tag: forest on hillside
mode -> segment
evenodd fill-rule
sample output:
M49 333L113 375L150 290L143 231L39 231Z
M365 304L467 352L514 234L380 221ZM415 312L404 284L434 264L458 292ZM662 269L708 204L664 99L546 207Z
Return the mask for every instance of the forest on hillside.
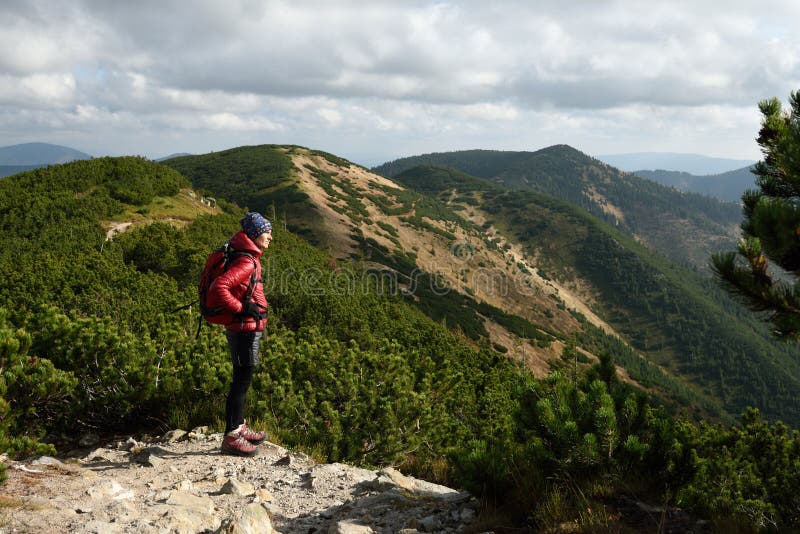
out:
M530 191L511 191L499 185L480 180L448 167L423 166L409 169L395 176L399 182L440 200L458 198L467 206L480 206L490 219L486 223L500 228L523 246L528 257L536 257L538 272L567 284L576 277L587 281L598 291L597 311L629 341L614 348L617 359L641 384L657 386L668 395L678 396L682 405L699 405L708 414L724 417L724 413L738 414L749 406L758 406L767 415L797 424L800 414L796 392L800 389L800 370L796 347L778 341L771 336L767 328L713 282L692 269L676 264L644 247L623 233L570 204ZM639 353L700 388L695 389L679 386L657 367L644 365ZM586 327L582 338L588 350L610 342L604 336Z
M391 190L388 201L376 191L366 195L387 215L401 215L401 223L440 234L442 239L453 241L454 235L424 221L442 221L466 228L470 227L457 210L458 206L480 206L510 238L526 247L529 257L539 257L539 272L567 283L576 275L591 282L601 296L599 312L627 337L627 343L612 339L587 323L581 328L581 347L594 353L612 345L619 363L642 385L656 388L673 409L695 410L728 422L748 406L757 406L770 418L796 423L800 412L794 393L800 386L795 348L775 342L761 324L711 282L692 269L675 264L635 243L619 225L611 228L576 207L532 191L513 191L503 185L468 175L450 167L422 166L401 172L395 179L417 191ZM234 194L240 203L270 213L292 212L290 230L302 236L315 235L314 243L326 248L318 212L291 177L291 155L298 147L264 146L179 158L168 163L213 195ZM465 292L430 290L437 284L433 273L425 273L415 261L413 251L387 248L357 231L351 237L360 244L364 254L403 276L416 278L415 296L408 301L435 320L458 326L465 335L476 340L489 337L481 317L489 316L521 338L545 345L554 338L552 331L482 302ZM342 214L357 222L367 217L357 192L328 173L313 168L313 174L325 190L348 206ZM471 151L469 160L481 173L495 172L508 166L508 159L516 154L518 167L530 159L530 154ZM559 168L557 176L575 171L568 158L581 162L589 158L568 147L545 150L549 167ZM350 162L319 152L329 161L346 168ZM564 152L569 161L558 163L556 155ZM664 206L675 199L668 197L657 201ZM485 167L478 166L479 156L486 157ZM455 193L456 203L444 205ZM284 192L295 191L290 199Z
M723 528L732 524L750 529L799 528L795 488L800 487L800 435L782 423L765 421L756 410L747 410L735 426L715 425L674 417L640 391L617 381L612 350L583 373L572 372L570 351L549 377L540 381L492 347L452 331L398 297L378 292L356 263L332 262L328 255L276 223L274 243L263 260L270 311L269 330L247 410L282 443L309 451L316 459L370 465L394 465L419 476L469 489L481 498L486 515L538 530L556 529L567 521L586 531L610 527L604 503L614 495L627 494L683 507ZM101 158L26 172L0 180L0 276L5 282L0 289L0 450L16 458L65 450L88 429L106 435L208 424L220 428L221 406L231 374L224 336L218 328L205 326L196 338L197 310L172 311L196 298L195 281L207 254L236 231L246 199L216 193L218 211L208 215L190 201L190 180L171 168L138 158ZM141 222L108 241L109 224L134 220ZM302 273L333 273L310 281Z
M374 171L392 178L415 167L429 165L446 166L512 190L532 191L565 201L584 210L630 236L643 240L649 247L678 263L691 265L700 270L707 270L710 254L735 246L737 227L742 215L739 204L721 201L699 194L682 192L613 168L566 145L557 145L533 152L475 150L428 154L403 158L375 167Z

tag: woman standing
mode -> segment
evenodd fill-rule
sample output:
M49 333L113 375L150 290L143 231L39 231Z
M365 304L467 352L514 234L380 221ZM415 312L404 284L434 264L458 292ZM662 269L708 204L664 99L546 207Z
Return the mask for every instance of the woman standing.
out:
M247 393L258 361L260 344L266 324L267 303L264 295L261 265L259 259L272 240L272 227L270 222L257 212L249 212L241 220L241 229L228 242L235 252L226 271L216 278L209 288L208 301L211 307L221 306L231 316L226 325L226 332L233 368L233 376L226 402L225 418L226 426L221 448L222 453L252 457L257 451L257 445L266 439L266 433L255 431L248 427L244 415L244 407Z

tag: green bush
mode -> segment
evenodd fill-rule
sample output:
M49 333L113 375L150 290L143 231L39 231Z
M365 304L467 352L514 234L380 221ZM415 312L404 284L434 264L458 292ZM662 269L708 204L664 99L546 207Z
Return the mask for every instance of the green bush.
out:
M30 355L31 336L22 329L13 330L8 326L6 310L0 309L0 452L6 452L13 457L25 457L36 454L55 454L53 446L39 441L49 429L49 424L55 421L68 421L72 413L72 396L78 381L71 372L56 369L49 360Z

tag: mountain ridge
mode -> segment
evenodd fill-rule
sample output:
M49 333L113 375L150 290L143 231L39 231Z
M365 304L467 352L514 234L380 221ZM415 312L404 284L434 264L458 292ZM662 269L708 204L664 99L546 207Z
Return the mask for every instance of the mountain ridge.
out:
M634 172L638 170L664 170L680 172L685 172L696 175L704 175L721 174L755 164L753 160L714 157L699 154L666 152L640 152L636 153L607 154L594 156L598 159L627 172Z
M37 142L32 142L8 146L0 147L0 166L44 166L50 164L60 164L76 160L91 159L93 156L66 146Z
M405 188L402 181L394 183L338 157L303 148L271 146L234 148L229 151L167 162L198 184L213 185L205 177L230 175L238 160L255 162L259 152L288 158L291 164L270 162L274 179L258 178L266 189L255 188L246 205L268 213L293 213L286 220L289 228L316 238L318 246L341 259L355 259L380 270L388 268L401 291L408 292L409 276L418 283L409 297L431 318L460 326L467 337L490 339L498 350L523 361L540 376L558 362L571 336L583 336L577 348L596 358L601 336L591 328L622 335L614 349L637 374L630 379L678 392L674 376L694 377L694 400L719 413L709 398L701 401L704 389L728 398L734 412L742 406L748 378L740 369L724 381L709 374L710 357L725 359L727 367L745 368L729 351L732 343L745 344L754 354L768 350L763 327L756 342L720 329L719 315L739 320L708 299L723 299L724 306L734 306L718 288L709 293L697 275L681 267L670 267L635 242L637 235L617 235L622 231L574 205L533 190L509 189L509 180L523 181L519 175L500 173L496 181L470 176L445 166L409 168L407 178L421 172L415 184L424 186L424 193ZM574 166L560 166L560 154L574 162L584 162L587 156L569 147L557 146L538 154L555 172L548 177L555 184L557 176L568 176ZM502 152L476 151L489 161L476 158L471 162L485 173L508 168ZM579 173L573 183L585 185L587 177L619 177L639 185L647 181L617 171L607 174L602 168ZM714 326L676 338L674 334L712 314ZM701 364L683 356L682 343L700 344ZM617 266L611 275L605 261L624 266L642 280L624 281L628 275ZM770 381L795 380L781 377L772 364L764 367ZM525 163L530 154L516 154L515 164ZM672 301L688 309L683 314L668 305ZM293 201L285 204L286 191L293 191ZM215 185L220 195L230 182ZM598 202L609 211L617 206ZM669 190L654 183L657 192ZM253 166L254 175L265 176ZM782 410L773 403L769 409ZM595 199L604 191L598 188Z
M751 171L753 166L749 166L718 174L697 175L684 172L663 170L664 169L633 171L633 174L682 191L695 193L714 197L726 202L740 203L742 195L746 190L755 188L755 177Z
M217 432L230 375L230 355L220 328L197 329L197 310L171 311L196 299L196 275L210 251L228 239L246 209L258 209L274 219L274 240L262 261L271 317L247 405L248 424L326 461L395 466L418 477L471 491L489 505L482 527L558 528L568 522L590 532L610 525L613 503L629 505L631 493L650 495L665 508L677 502L722 526L735 522L757 530L761 516L731 515L731 507L764 510L771 525L789 529L798 524L791 493L799 468L787 451L797 450L800 438L780 422L771 424L752 408L743 413L741 426L698 424L692 418L729 422L743 406L759 406L768 418L797 419L797 356L759 340L766 329L744 310L715 295L713 282L649 250L633 238L574 205L533 191L513 190L442 167L414 167L404 179L423 193L365 171L334 155L296 146L246 147L172 162L189 170L187 176L143 158L103 158L34 170L0 181L1 250L0 352L4 355L0 385L0 447L14 459L54 453L90 429L116 441L122 433L213 425ZM571 284L570 291L596 298L583 301L621 331L624 340L604 333L543 286L526 295L532 322L470 296L481 267L525 286L533 268L543 280ZM510 355L514 347L483 336L487 318L532 345L561 349L546 378L538 379ZM347 247L335 251L319 237L316 249L287 227L305 228L311 237L328 223L344 234ZM177 506L176 496L142 469L125 469L142 475L152 507ZM27 496L38 475L0 458L0 481L22 478ZM719 502L719 479L751 472L732 501ZM208 480L207 470L175 487L187 500L209 503L212 495L185 495ZM68 515L99 529L105 526L105 509L87 510L82 504ZM309 476L303 485L309 495L322 488L322 477ZM142 450L142 462L158 463L160 449ZM643 389L625 382L617 364L626 366ZM133 225L124 233L108 235L108 222ZM115 451L97 451L99 463L119 459ZM3 499L12 515L26 503ZM435 258L434 268L417 264L420 257ZM130 503L116 502L113 513L124 513ZM401 229L414 239L408 252ZM205 214L201 197L216 207ZM116 485L97 489L119 495ZM63 506L60 494L46 505ZM407 277L380 278L383 271ZM562 317L579 327L568 331Z
M427 154L403 158L377 167L372 170L390 177L415 166L429 164L445 165L511 189L535 191L576 205L678 262L687 262L702 270L708 270L708 259L712 253L734 247L738 238L741 213L740 207L691 193L684 193L617 169L566 145L556 145L533 152L484 151L463 151Z

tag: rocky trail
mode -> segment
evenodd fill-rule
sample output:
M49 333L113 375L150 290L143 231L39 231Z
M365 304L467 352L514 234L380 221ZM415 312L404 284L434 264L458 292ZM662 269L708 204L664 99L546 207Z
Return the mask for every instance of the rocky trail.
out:
M2 458L7 467L8 480L0 486L0 533L199 533L365 533L466 532L477 513L478 502L469 494L409 477L392 468L375 471L339 464L318 464L306 455L293 453L267 441L259 446L259 454L248 459L219 454L222 434L209 434L204 426L189 432L175 430L144 444L131 438L77 452L64 459L41 457L20 462Z

